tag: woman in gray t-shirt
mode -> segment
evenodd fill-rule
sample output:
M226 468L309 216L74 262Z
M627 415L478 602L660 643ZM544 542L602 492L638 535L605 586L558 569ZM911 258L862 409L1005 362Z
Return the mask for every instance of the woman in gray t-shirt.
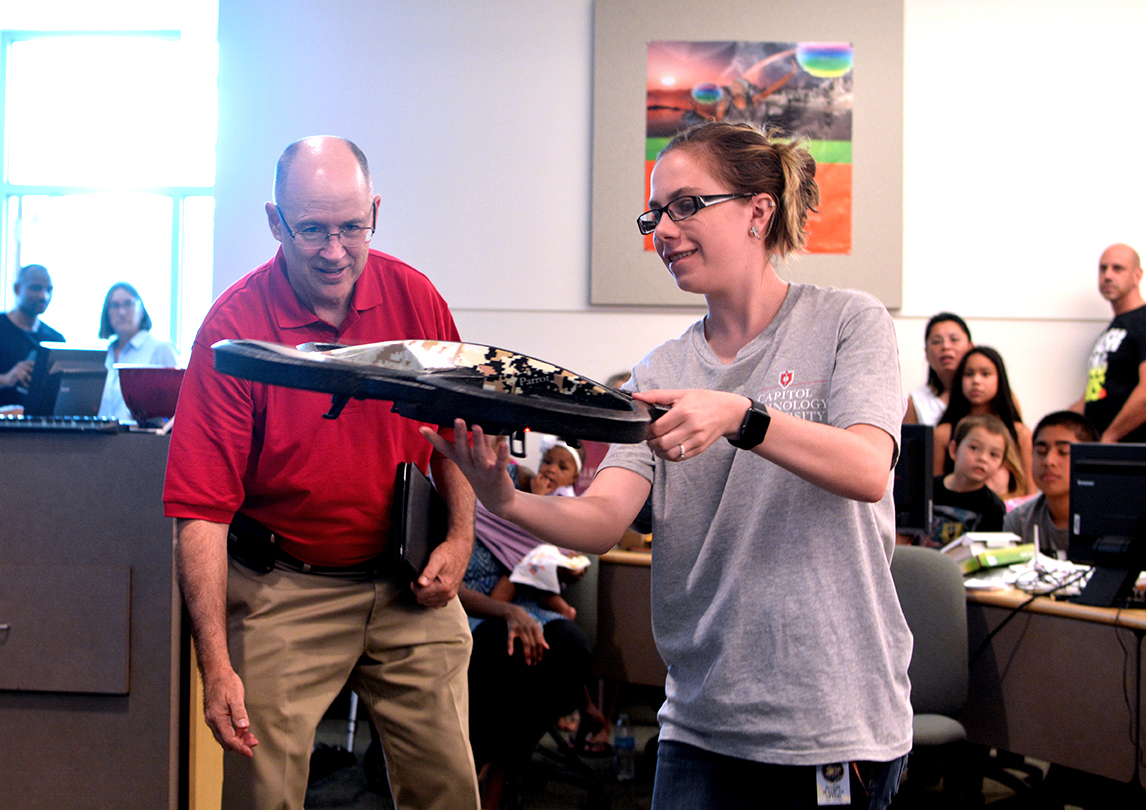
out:
M654 635L668 669L653 804L654 810L761 806L816 808L818 795L850 788L852 807L886 808L894 794L912 738L907 670L912 646L888 569L895 538L890 482L903 406L894 329L886 309L867 294L788 283L780 278L772 264L805 246L807 216L820 203L813 158L795 143L770 139L752 125L713 122L680 133L661 151L651 177L650 209L637 219L680 288L706 297L708 314L679 338L654 349L635 369L628 386L637 398L668 410L651 425L645 444L613 446L588 490L578 499L537 498L515 490L504 472L506 451L493 452L477 426L469 445L462 422L451 446L428 430L426 436L459 465L488 509L556 545L600 553L614 545L652 492L653 518L652 602Z

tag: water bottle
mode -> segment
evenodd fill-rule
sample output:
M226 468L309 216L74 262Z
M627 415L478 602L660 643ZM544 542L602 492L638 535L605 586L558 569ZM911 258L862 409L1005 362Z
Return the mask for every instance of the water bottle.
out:
M635 741L627 714L620 714L615 728L613 740L615 777L619 781L625 781L633 779L635 775Z

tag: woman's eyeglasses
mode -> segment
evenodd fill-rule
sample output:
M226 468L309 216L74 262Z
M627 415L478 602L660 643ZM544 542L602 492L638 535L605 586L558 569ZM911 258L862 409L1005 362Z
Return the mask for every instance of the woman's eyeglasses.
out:
M734 194L708 195L701 196L693 195L679 197L659 208L653 208L643 213L636 219L640 233L644 235L651 234L659 223L663 214L667 213L672 221L681 221L691 217L703 208L732 200L755 196L754 192Z

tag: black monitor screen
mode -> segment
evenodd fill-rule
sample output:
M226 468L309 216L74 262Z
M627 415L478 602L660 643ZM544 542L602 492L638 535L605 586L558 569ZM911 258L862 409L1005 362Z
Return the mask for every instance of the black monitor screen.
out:
M34 416L97 416L107 371L105 366L106 348L84 348L70 347L66 344L44 342L36 350L36 360L25 403L25 413Z
M930 534L933 496L933 429L930 425L904 424L901 428L900 453L895 467L893 495L895 506L897 532L908 534Z
M1146 444L1115 444L1081 443L1071 445L1070 515L1068 556L1071 561L1096 566L1090 582L1076 601L1088 604L1113 605L1129 596L1139 573L1146 565Z

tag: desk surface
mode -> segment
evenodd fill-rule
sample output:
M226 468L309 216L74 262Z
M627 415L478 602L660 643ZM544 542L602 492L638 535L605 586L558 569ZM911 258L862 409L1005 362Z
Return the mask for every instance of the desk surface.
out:
M1138 631L1146 631L1146 609L1123 609L1091 606L1039 596L1031 600L1031 595L1017 589L1010 588L995 590L967 590L967 602L1007 609L1014 609L1022 606L1024 611L1120 627Z

